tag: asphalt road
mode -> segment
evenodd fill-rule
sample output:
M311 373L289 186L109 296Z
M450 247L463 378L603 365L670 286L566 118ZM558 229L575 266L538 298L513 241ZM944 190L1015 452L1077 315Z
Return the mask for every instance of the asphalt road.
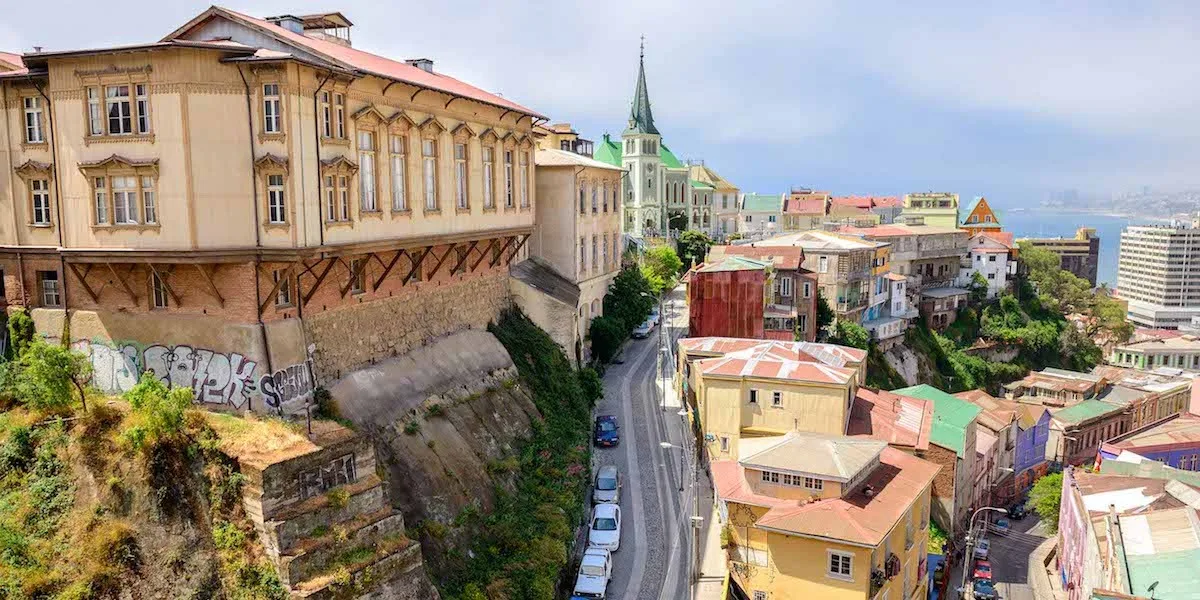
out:
M990 527L987 536L991 541L989 560L992 567L993 578L1001 600L1036 600L1029 580L1029 560L1032 553L1046 538L1045 528L1036 513L1030 513L1025 519L1011 522L1011 528L1008 532L997 530L994 526ZM953 581L958 582L961 571L955 569Z
M624 349L623 364L611 364L604 376L605 396L597 405L594 413L617 415L622 439L616 448L597 448L595 454L594 465L615 464L624 477L620 503L622 514L622 533L620 550L615 553L613 576L607 597L614 600L658 600L685 598L689 549L684 533L687 529L686 519L691 513L691 471L690 454L685 452L684 491L680 492L680 445L687 442L682 434L684 428L677 401L671 400L665 410L656 383L660 339L657 327L648 339L630 341ZM669 325L664 333L668 340L678 336L687 322L681 293L675 292L667 304L663 321ZM665 449L659 446L662 441L670 442L675 448ZM664 364L664 370L669 374L672 365ZM687 512L681 522L681 508Z

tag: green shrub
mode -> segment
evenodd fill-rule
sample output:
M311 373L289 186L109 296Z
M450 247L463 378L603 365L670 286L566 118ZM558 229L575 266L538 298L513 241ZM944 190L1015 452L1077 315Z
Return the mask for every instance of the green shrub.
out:
M415 419L411 419L405 423L403 430L405 434L410 435L415 435L420 432L421 428L420 422Z
M56 344L49 344L42 340L34 340L25 347L15 365L16 371L13 375L16 399L36 409L48 411L60 411L69 407L77 394L81 402L86 402L83 385L91 377L91 361L82 354Z
M445 412L444 406L439 403L431 403L426 407L425 411L426 417L439 417L444 416Z
M835 327L835 333L827 340L831 343L861 349L867 349L870 339L869 334L865 328L858 324L851 321L843 320L839 320Z
M229 521L218 520L214 522L213 527L212 534L214 545L218 550L234 552L242 550L247 540L247 534L235 524Z
M11 312L8 316L8 329L10 337L10 350L12 358L20 357L35 337L35 325L29 313L24 309L18 309Z
M151 370L143 373L139 382L123 395L132 408L126 429L121 433L121 440L134 450L150 449L160 443L172 440L182 432L185 421L185 413L193 405L193 388L182 387L169 389Z
M599 374L596 370L589 367L585 367L576 372L585 398L592 406L603 397L603 383Z
M345 508L349 502L350 495L347 489L343 487L337 487L327 492L326 497L330 507L337 509Z
M616 318L603 315L592 320L589 331L593 359L606 364L614 357L628 334L629 330L624 328L623 322Z

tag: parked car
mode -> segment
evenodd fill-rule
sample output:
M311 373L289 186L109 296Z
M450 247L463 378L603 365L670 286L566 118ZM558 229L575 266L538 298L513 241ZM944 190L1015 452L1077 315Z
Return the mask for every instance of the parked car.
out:
M999 518L994 522L993 527L995 531L1004 532L1008 532L1011 528L1010 521L1006 518Z
M639 339L643 339L648 337L654 326L653 320L648 319L633 330L632 337Z
M972 578L977 579L983 579L992 580L992 569L989 561L985 560L976 560L974 566Z
M588 539L589 547L601 548L613 552L619 550L621 525L621 510L617 504L605 503L594 506L589 528Z
M1008 515L1011 519L1018 520L1022 520L1027 514L1027 509L1023 503L1019 503L1012 506L1008 509Z
M588 547L584 552L572 594L572 600L579 599L601 599L606 598L607 587L612 575L612 564L611 555L608 550L596 547Z
M612 415L600 415L595 418L594 437L594 442L596 446L610 447L614 447L618 445L620 440L619 435L619 428L616 417Z
M974 558L983 560L987 560L989 556L990 542L986 537L977 542L974 548L973 553Z
M660 324L661 316L657 307L652 307L651 311L647 320L652 323L652 325L656 326Z
M997 600L999 595L992 580L988 579L975 579L973 586L973 595L976 600Z
M597 504L606 503L619 504L620 497L620 493L622 485L621 476L616 467L612 465L605 465L598 470L595 479L593 495L593 503Z

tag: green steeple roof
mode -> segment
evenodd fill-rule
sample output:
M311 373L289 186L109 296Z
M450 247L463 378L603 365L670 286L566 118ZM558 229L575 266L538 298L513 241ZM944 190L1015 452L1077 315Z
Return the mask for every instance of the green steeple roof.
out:
M625 134L647 134L660 135L654 124L644 70L644 42L639 58L639 71L629 119L629 125Z

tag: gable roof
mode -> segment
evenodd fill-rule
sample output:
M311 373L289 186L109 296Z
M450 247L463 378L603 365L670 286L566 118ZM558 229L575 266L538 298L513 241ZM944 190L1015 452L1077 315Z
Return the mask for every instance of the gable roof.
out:
M613 139L610 134L604 133L600 142L596 143L593 150L593 159L624 169L622 161L623 151L621 143ZM677 169L684 168L682 164L665 143L660 140L658 147L659 158L667 168Z
M704 359L695 364L703 375L734 377L748 377L839 385L845 385L854 379L857 373L854 369L831 365L800 349L797 343L776 342L766 341L752 347L731 352L719 357Z
M952 450L960 457L964 457L966 430L982 411L979 407L926 384L894 390L893 393L931 401L934 406L934 416L931 432L931 442Z
M981 411L976 422L994 432L998 432L1006 428L1017 420L1017 403L1011 401L1001 400L993 397L985 391L976 389L957 393L954 396L980 407Z
M743 467L762 470L798 473L841 482L849 481L878 457L887 444L878 440L803 432L790 432L781 436L741 439L739 448L742 458L738 461Z
M764 270L772 264L769 262L741 256L727 256L716 260L702 264L695 269L696 272L704 273L711 272L744 271L751 271L749 270L759 271Z
M679 340L679 347L685 352L723 355L735 352L766 346L770 346L770 352L777 356L796 360L813 361L832 366L841 367L849 363L861 363L866 357L866 351L859 349L834 344L810 342L788 342L784 341L712 336L686 338Z
M737 187L722 177L709 167L702 164L694 165L689 166L689 175L691 179L709 186L717 190L726 191L736 191Z
M780 213L782 209L783 197L781 194L767 194L747 193L743 196L742 211Z
M894 394L888 391L859 388L853 402L846 432L847 436L861 436L884 441L892 445L908 447L918 450L928 449L933 417L933 404L926 400Z
M412 65L325 40L313 38L289 30L269 21L242 14L223 7L213 6L163 38L162 42L169 42L184 37L199 25L213 18L223 18L255 30L284 44L314 55L338 67L473 100L533 117L546 118L538 113L521 105L441 73L431 73Z
M622 171L619 167L572 152L556 149L537 149L534 157L535 165L539 167L587 167L615 171Z
M1123 410L1126 406L1092 399L1082 401L1070 407L1062 409L1052 413L1052 418L1056 421L1066 424L1078 424L1105 415Z

